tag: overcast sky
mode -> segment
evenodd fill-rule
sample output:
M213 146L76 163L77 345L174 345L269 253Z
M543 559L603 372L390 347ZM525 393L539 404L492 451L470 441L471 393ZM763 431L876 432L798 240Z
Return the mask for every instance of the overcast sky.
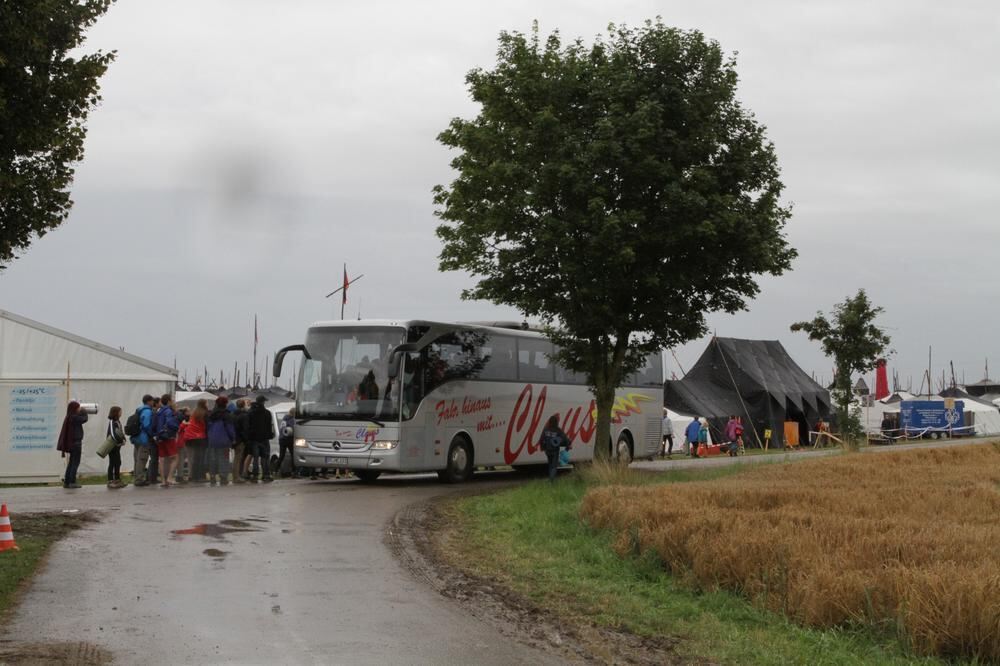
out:
M460 320L517 319L517 312L458 297L468 277L438 271L431 187L451 180L448 151L434 140L452 117L476 115L463 79L467 69L493 66L500 30L527 31L536 18L542 30L590 39L612 22L636 25L659 14L668 25L699 29L738 56L739 96L768 128L782 166L786 201L795 205L786 233L800 254L790 274L762 281L762 293L746 313L709 318L718 335L780 340L804 368L829 381L832 364L803 334L790 334L788 324L828 309L863 286L886 311L881 321L893 338L894 367L917 388L932 344L935 376L953 359L959 379L980 380L988 357L1000 375L997 345L1000 149L1000 11L994 2L881 1L685 2L367 2L212 0L122 0L91 30L88 48L117 49L119 55L102 82L104 102L90 117L86 152L72 191L76 204L67 223L37 242L0 276L0 307L129 351L194 374L206 364L213 375L251 357L254 313L260 317L260 356L301 340L309 322L339 315L339 304L323 296L339 285L343 263L362 279L349 291L348 316ZM706 340L675 350L685 370L694 364Z

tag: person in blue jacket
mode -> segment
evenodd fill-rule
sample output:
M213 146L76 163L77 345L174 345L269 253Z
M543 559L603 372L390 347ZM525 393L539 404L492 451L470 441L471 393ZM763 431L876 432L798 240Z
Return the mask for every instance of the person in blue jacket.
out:
M696 416L693 420L687 427L685 433L686 440L690 449L690 455L695 458L699 457L697 451L699 443L699 434L701 427L700 419Z
M153 411L152 407L154 400L153 396L146 394L142 400L142 405L135 411L139 414L140 424L140 430L138 435L131 436L130 440L134 447L134 485L138 487L148 486L150 482L147 472L147 468L149 464L154 431L153 426Z

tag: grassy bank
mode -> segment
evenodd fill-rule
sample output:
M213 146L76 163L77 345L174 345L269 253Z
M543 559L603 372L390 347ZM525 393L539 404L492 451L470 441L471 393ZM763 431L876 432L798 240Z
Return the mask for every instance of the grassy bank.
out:
M54 543L89 520L85 514L17 514L10 517L18 550L0 552L0 622L12 607L22 587L34 574L48 550Z
M615 535L610 531L590 529L580 521L580 505L588 489L613 484L640 485L683 484L729 476L741 478L753 470L732 467L670 472L663 475L599 473L561 478L554 486L540 480L503 493L461 499L445 507L454 528L442 546L443 557L473 574L498 581L587 634L587 628L595 626L630 632L639 636L673 639L672 655L682 662L714 662L738 664L786 664L937 663L908 656L895 638L865 629L811 629L794 625L781 615L762 609L731 593L720 591L697 592L667 573L654 553L623 557L614 550Z

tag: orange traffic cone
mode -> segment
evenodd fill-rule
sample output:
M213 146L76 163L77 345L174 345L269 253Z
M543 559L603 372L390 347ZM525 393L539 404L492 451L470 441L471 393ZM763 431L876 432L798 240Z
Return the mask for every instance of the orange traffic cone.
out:
M9 516L6 504L0 505L0 552L8 550L18 550L13 534Z

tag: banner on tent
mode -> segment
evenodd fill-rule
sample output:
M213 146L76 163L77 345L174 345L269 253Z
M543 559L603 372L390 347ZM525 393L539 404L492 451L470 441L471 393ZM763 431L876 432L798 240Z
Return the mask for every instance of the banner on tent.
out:
M55 447L61 425L61 410L63 406L62 387L56 384L13 384L0 387L0 412L6 414L8 421L8 448L12 451L28 451L51 450Z

